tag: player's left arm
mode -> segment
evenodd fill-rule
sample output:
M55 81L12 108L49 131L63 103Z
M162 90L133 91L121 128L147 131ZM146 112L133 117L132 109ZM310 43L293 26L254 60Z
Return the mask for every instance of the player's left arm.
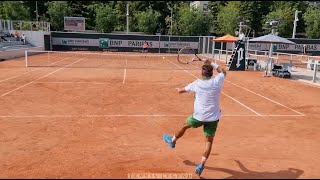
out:
M181 88L176 88L179 94L181 94L187 92L192 93L190 92L195 92L195 85L196 81L195 81L191 83L186 86L187 87Z

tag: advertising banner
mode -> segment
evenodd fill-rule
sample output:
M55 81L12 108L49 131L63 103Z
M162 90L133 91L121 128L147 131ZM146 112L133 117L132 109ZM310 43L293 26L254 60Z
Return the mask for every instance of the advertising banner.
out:
M277 51L302 51L302 48L304 44L295 44L291 45L287 44L274 44L275 48L274 50ZM249 50L250 50L269 51L270 45L271 44L265 43L249 43ZM306 46L307 51L320 51L320 45L318 44L305 44ZM228 50L232 50L232 43L228 43L227 46Z
M83 17L64 17L64 30L77 31L85 31L85 18Z
M104 38L94 39L72 38L61 38L53 37L52 40L52 44L55 45L76 46L96 46L100 48L105 49L117 47L134 48L142 48L144 41L145 40L126 40L116 39ZM194 49L198 49L198 42L189 42L161 41L159 44L159 41L154 41L146 40L147 44L148 42L149 48L169 48L169 44L171 49L180 49L187 46L191 47Z

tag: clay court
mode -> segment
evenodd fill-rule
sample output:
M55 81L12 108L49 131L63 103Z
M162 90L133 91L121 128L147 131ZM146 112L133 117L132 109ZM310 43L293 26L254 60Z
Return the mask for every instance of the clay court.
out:
M178 94L175 88L184 86L200 77L199 62L188 65L179 64L174 54L108 53L103 55L82 55L74 52L69 54L50 55L40 54L28 57L32 67L25 67L24 58L0 62L0 160L0 178L127 178L130 173L168 173L175 174L184 173L191 174L193 178L199 178L193 171L200 160L204 145L204 138L201 128L188 130L178 142L175 149L170 149L161 137L165 133L173 134L193 111L194 94ZM212 151L201 178L319 178L320 152L319 132L320 122L320 88L299 83L293 80L271 77L263 77L260 71L228 71L221 98L222 117L219 123ZM51 68L43 66L50 64Z

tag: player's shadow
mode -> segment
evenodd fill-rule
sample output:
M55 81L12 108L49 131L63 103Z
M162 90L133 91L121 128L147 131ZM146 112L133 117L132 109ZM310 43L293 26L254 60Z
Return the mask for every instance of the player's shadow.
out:
M304 171L299 169L291 168L286 169L288 170L281 170L274 172L259 172L250 170L245 167L239 160L235 160L235 161L238 165L242 171L238 171L224 168L217 168L205 166L205 170L210 170L219 171L230 174L232 176L223 179L296 179L304 173ZM197 164L188 160L184 160L183 163L190 166L197 166ZM204 180L206 178L200 177Z

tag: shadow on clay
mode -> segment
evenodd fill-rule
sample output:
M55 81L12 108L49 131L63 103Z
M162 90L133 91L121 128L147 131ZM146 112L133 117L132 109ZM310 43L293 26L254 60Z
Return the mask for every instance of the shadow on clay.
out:
M281 170L274 172L259 172L250 170L245 167L239 160L235 160L235 161L238 165L242 171L238 171L224 168L217 168L205 166L205 170L209 170L218 171L230 174L231 176L224 178L225 179L296 179L304 173L304 171L299 169L291 168L289 168L285 170ZM190 166L197 166L197 164L188 160L184 160L183 163ZM199 178L201 179L205 179L207 178L201 177Z

